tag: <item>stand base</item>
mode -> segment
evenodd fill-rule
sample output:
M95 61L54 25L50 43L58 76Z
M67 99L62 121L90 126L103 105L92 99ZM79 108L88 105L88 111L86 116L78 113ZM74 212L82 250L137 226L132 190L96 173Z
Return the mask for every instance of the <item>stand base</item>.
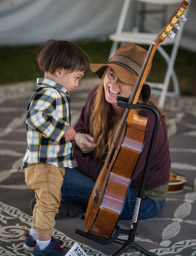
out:
M150 252L137 244L133 242L129 242L131 243L127 243L123 246L116 252L111 256L118 256L120 255L129 249L133 249L142 253L145 255L150 256L158 256L155 254Z
M119 239L118 237L120 233L128 234L128 230L121 230L118 225L113 235L108 239L104 239L91 234L85 232L79 229L76 229L75 232L76 233L93 241L98 243L106 245L111 243L114 242L121 244L123 244L123 246L116 252L111 256L118 256L122 254L124 252L129 249L133 249L142 253L145 255L150 256L158 256L155 254L150 252L137 244L133 242L129 242L128 240Z
M120 227L117 225L114 232L110 238L109 239L105 239L91 234L78 229L75 230L75 233L87 238L95 242L102 244L109 244L113 242L115 242L115 238L116 240L120 233Z

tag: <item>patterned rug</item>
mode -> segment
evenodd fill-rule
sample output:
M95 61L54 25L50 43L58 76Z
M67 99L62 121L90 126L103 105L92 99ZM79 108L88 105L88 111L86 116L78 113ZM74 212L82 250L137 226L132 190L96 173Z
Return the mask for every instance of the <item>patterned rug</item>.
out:
M186 176L187 181L182 192L168 195L166 203L160 214L155 218L147 220L139 221L135 242L147 250L159 256L196 256L196 169L196 98L187 98L168 99L165 105L165 110L170 122L169 131L169 138L172 163L171 170L178 173ZM29 207L29 203L33 196L32 191L28 190L24 182L24 173L20 168L26 145L25 125L24 120L27 103L34 87L33 82L0 87L0 113L1 117L0 130L0 240L0 256L7 256L32 255L28 253L25 254L22 248L24 240L24 234L30 227L31 219ZM71 247L76 240L87 254L96 256L113 255L122 245L115 243L105 245L94 242L75 233L76 228L83 230L83 221L79 218L64 218L57 221L53 235L63 241L65 246ZM83 83L72 95L73 124L76 121L88 92L97 82L87 81ZM143 255L137 251L130 250L124 252L123 256ZM127 229L131 225L128 221L119 221L120 228ZM126 240L128 238L121 235L121 238Z
M32 253L24 252L23 247L24 239L24 235L27 230L29 230L31 223L31 216L24 213L18 209L5 204L0 201L0 214L1 212L0 219L0 255L5 256L19 256L30 255ZM59 239L63 241L65 246L71 248L75 241L56 229L54 229L53 234L54 237ZM88 255L94 255L99 256L103 255L103 254L84 244L79 244Z
M150 220L140 222L140 227L138 232L143 234L136 237L136 243L141 244L145 248L158 247L155 249L150 249L149 251L161 256L162 255L173 255L177 256L184 255L196 256L196 239L189 239L190 234L186 233L187 239L180 241L180 237L183 236L183 230L189 230L191 235L195 231L196 221L192 221L191 213L193 200L189 198L178 207L174 213L173 218L166 217L154 218ZM31 216L30 216L18 209L9 205L0 202L0 242L0 255L7 256L31 255L31 253L27 253L23 251L24 236L25 232L30 229L31 220ZM65 246L71 248L75 241L57 229L54 229L53 236L63 241ZM82 243L78 243L89 256L101 256L106 255L101 252L92 248L88 245ZM159 243L159 248L155 241L153 233L157 235L157 227L159 228L160 234L163 240ZM130 253L123 253L122 256L130 255L143 255L136 251L134 254ZM121 225L122 229L127 226L127 222L122 220ZM59 225L63 224L66 228L66 219L60 221ZM126 236L121 235L119 238L123 239L127 239ZM163 230L159 225L163 226L163 223L165 223ZM151 227L150 232L153 234L149 235L149 227ZM170 203L175 203L171 199ZM77 222L74 218L72 221ZM186 218L190 215L190 219ZM196 195L194 192L194 198ZM149 237L148 239L144 237ZM177 242L173 241L177 240Z

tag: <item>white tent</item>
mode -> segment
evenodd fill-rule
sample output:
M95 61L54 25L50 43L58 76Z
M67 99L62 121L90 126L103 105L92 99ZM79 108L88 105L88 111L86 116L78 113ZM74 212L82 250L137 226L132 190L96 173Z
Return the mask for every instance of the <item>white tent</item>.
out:
M0 46L11 45L30 45L39 44L49 39L60 39L71 40L108 38L108 34L115 32L119 16L123 1L121 0L58 0L0 0ZM188 50L196 51L196 31L195 27L196 19L196 1L192 0L191 6L189 10L188 21L186 22L180 46ZM135 10L130 10L130 18L127 22L127 26L131 26L131 13ZM151 19L151 23L150 26L156 26L157 20ZM173 11L168 10L168 18Z

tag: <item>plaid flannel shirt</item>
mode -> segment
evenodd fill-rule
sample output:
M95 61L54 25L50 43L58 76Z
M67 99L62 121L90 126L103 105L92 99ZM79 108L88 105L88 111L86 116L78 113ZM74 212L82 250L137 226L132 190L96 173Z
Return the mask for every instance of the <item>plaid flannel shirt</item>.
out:
M27 148L26 153L24 157L22 167L25 168L30 165L37 163L48 163L54 165L58 167L69 167L71 168L76 166L76 162L73 159L73 142L66 142L63 136L67 126L71 124L70 105L70 99L68 91L60 85L49 79L37 78L37 87L30 100L27 110L26 120L27 128Z

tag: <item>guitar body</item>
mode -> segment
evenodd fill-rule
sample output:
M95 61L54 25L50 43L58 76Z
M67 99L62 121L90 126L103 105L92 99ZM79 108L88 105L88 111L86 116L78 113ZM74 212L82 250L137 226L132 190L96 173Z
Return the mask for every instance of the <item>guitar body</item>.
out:
M85 217L85 232L89 232L94 235L100 236L106 238L110 237L115 227L121 213L123 209L124 202L129 185L136 166L141 152L142 152L146 126L147 118L140 116L133 111L134 113L131 120L126 122L121 133L121 136L118 141L119 142L117 146L118 150L114 154L110 163L106 162L99 175L92 192L87 209Z

